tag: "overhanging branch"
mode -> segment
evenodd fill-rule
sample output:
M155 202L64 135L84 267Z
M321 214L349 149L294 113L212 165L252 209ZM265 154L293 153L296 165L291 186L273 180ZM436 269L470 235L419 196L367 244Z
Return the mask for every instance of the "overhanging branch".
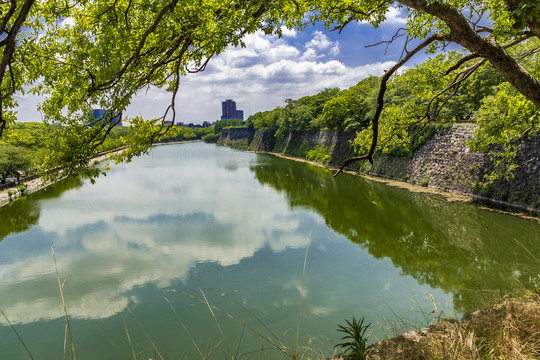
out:
M436 34L426 39L407 54L381 77L381 83L377 98L376 110L371 120L372 126L372 139L369 151L364 155L357 157L352 157L344 161L344 162L333 176L335 177L341 173L344 168L357 161L367 160L371 163L373 163L373 155L378 143L378 133L379 119L383 109L384 103L384 97L387 87L387 82L394 73L406 63L416 54L435 41L444 41L445 39L444 35Z

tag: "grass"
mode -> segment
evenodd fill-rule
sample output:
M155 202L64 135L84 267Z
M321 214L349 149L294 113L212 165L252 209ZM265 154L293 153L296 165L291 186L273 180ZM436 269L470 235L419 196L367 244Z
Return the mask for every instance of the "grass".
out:
M410 332L392 339L383 341L377 344L368 359L389 359L445 360L524 359L540 359L540 294L536 292L517 299L506 299L499 304L484 310L480 310L465 316L462 321L452 320L443 320L419 332Z
M67 314L67 309L63 292L63 289L65 282L61 283L59 274L55 255L54 248L51 248L53 258L57 277L59 289L62 301L65 318L66 323L64 341L64 359L66 355L66 348L67 340L69 339L70 348L71 352L72 359L74 360L76 359L73 339L72 336L68 313Z

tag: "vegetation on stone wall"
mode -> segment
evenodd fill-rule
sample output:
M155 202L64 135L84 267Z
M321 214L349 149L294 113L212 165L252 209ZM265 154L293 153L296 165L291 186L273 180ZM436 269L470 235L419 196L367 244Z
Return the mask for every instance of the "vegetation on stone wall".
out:
M482 129L489 129L488 133L481 131L475 144L478 148L488 141L485 137L489 135L489 142L504 141L495 130L497 121L488 120L513 116L512 121L516 121L516 117L520 112L529 117L538 115L538 110L529 102L524 99L511 111L513 115L509 115L505 104L493 105L496 98L500 102L509 101L509 97L518 95L491 66L486 66L463 81L450 96L441 97L433 100L433 95L441 91L447 84L446 73L462 54L455 51L438 55L402 73L391 78L385 98L386 107L383 111L380 122L378 151L396 156L411 156L412 152L446 124L465 122L479 122ZM365 152L371 143L371 130L369 121L374 111L380 78L375 76L370 76L352 87L342 90L336 88L326 89L315 95L307 96L295 100L287 99L284 105L269 111L256 113L248 118L248 123L258 130L264 130L274 133L276 137L282 139L291 131L330 129L357 133L355 144L357 152ZM534 55L529 63L538 63L538 56ZM509 121L504 121L505 129L511 129ZM522 50L533 45L532 42L523 46ZM532 128L530 132L539 131Z

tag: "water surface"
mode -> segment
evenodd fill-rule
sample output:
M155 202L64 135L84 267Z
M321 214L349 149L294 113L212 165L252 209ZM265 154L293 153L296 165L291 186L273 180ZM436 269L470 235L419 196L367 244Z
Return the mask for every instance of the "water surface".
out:
M63 356L65 320L56 271L58 267L77 359L155 358L181 359L233 357L248 358L254 353L276 359L279 353L266 340L292 348L296 344L298 317L300 313L299 345L321 350L326 357L332 354L332 345L341 338L335 327L355 315L373 323L371 340L405 329L402 320L410 327L420 326L437 317L474 310L515 289L531 288L539 282L540 226L534 222L477 208L471 204L451 203L432 195L412 193L346 174L334 179L326 169L262 154L245 153L201 143L155 147L150 155L115 167L93 185L81 180L66 181L0 209L0 306L35 358L56 360ZM0 317L0 359L27 358L26 352L4 317Z

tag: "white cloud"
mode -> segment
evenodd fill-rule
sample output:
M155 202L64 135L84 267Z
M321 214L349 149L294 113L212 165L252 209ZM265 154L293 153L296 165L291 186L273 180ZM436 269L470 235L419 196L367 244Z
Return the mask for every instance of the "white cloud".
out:
M317 51L313 48L308 48L302 55L300 59L303 60L313 60L319 57L325 56L317 54Z
M339 44L337 41L334 46L330 49L330 55L335 56L339 55L340 53L340 49Z
M313 39L312 39L304 45L308 48L312 48L320 50L324 50L327 49L333 45L333 43L329 40L327 36L325 35L320 31L315 31Z
M182 109L179 121L187 123L218 120L221 114L221 102L226 98L233 98L237 103L237 107L244 111L245 118L256 112L269 110L282 105L287 98L297 98L308 95L313 95L327 87L348 88L369 75L380 75L395 63L391 62L379 62L363 66L351 67L346 65L337 58L340 53L340 42L332 41L320 31L315 31L311 39L304 43L303 52L291 42L294 38L288 34L291 39L266 36L260 31L245 38L246 48L232 48L211 61L204 72L189 75L183 79L177 100L178 107ZM130 106L127 116L141 114L145 117L160 116L169 99L163 99L163 106L154 101L149 107L142 96ZM152 96L151 92L167 93L152 88L147 95ZM150 115L151 110L156 113Z
M282 35L285 37L296 37L297 33L294 29L289 29L283 26L281 27Z
M406 24L407 19L406 18L406 14L404 18L401 13L401 9L394 7L390 7L386 14L386 18L385 23L388 24L398 24L402 25Z
M75 23L75 21L72 17L68 17L61 21L61 23L60 26L65 27L69 27L74 25Z
M392 25L405 25L407 21L406 17L408 16L405 13L404 17L401 11L401 8L393 7L389 7L385 15L386 18L383 24ZM361 24L367 24L368 22L366 21L362 21Z
M370 65L351 67L340 60L342 44L337 41L333 41L321 31L314 31L308 41L297 41L298 33L293 30L283 29L283 37L265 35L259 31L244 38L245 47L233 47L211 60L205 71L195 74L189 74L181 79L181 85L176 99L177 111L177 121L199 123L218 120L221 115L221 101L227 98L233 98L237 103L238 109L244 110L245 118L259 111L265 111L283 105L286 98L296 98L317 93L326 87L348 88L369 75L380 75L394 63L378 62ZM162 116L171 101L170 94L162 89L151 88L142 90L138 95L134 97L123 117L141 116L148 119ZM41 117L35 106L37 97L23 96L19 98L19 120L24 121L38 121ZM399 10L395 9L390 13L392 19L399 19Z

